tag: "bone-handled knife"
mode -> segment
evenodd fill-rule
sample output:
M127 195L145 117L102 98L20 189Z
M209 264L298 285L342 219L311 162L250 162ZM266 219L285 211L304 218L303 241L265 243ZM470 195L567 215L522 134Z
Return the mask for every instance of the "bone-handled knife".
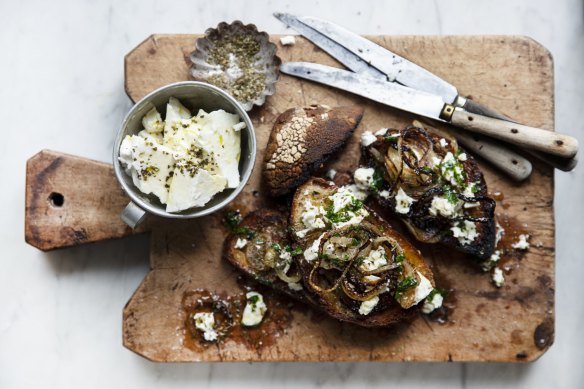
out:
M347 91L370 99L386 105L436 120L450 123L457 127L502 140L526 149L535 150L548 154L564 158L571 158L575 156L578 150L578 142L575 138L547 130L531 127L516 123L472 113L444 102L441 96L436 95L400 85L396 83L383 81L376 78L370 78L353 72L318 64L301 62L290 62L281 65L280 70L284 73L307 79Z

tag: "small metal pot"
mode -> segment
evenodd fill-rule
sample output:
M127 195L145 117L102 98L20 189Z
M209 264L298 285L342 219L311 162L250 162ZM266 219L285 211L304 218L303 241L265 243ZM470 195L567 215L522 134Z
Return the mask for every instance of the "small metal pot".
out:
M184 219L201 217L212 213L222 208L232 201L241 191L249 179L255 163L256 153L256 139L253 124L243 107L232 97L221 89L206 83L191 81L186 81L166 85L150 93L135 104L125 117L119 130L113 148L113 164L116 177L123 189L132 200L121 213L122 220L134 229L143 219L149 213L168 218ZM134 186L131 177L127 175L118 159L120 146L126 135L136 134L143 129L142 118L154 106L162 115L166 112L165 108L170 96L178 99L195 114L200 108L208 112L221 109L230 113L239 115L246 125L245 129L241 130L241 158L239 163L240 183L237 188L226 189L214 196L205 206L194 208L177 213L168 213L155 197L143 193Z

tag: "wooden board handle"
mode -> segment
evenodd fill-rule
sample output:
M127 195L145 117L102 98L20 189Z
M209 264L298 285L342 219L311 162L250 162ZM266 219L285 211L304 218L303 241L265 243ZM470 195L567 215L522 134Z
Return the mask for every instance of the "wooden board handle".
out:
M112 166L108 164L52 151L44 150L27 160L26 183L25 235L26 243L45 251L126 236L131 234L145 232L148 228L147 224L136 230L129 228L120 218L120 214L129 200L122 190L115 178Z
M526 149L538 150L544 153L564 158L573 158L576 154L578 150L578 141L572 137L547 130L531 127L516 123L506 121L468 112L460 108L456 108L452 114L451 123L456 126L475 132L493 137L519 146Z

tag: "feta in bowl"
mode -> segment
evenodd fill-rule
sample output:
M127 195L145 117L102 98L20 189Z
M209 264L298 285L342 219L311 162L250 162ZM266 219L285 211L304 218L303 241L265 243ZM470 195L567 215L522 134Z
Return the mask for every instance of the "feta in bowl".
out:
M132 201L122 214L122 218L130 227L135 227L147 213L172 218L193 218L207 215L224 207L239 194L249 179L255 162L256 144L254 129L250 119L241 105L223 90L205 83L188 81L168 85L154 91L138 102L126 116L114 144L114 168L117 179Z

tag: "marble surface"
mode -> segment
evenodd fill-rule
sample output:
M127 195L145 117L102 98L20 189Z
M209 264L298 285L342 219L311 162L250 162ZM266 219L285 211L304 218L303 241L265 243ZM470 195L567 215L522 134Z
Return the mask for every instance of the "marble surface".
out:
M121 310L147 271L147 238L137 237L45 254L23 243L24 170L26 160L44 147L109 162L114 133L130 104L123 90L123 56L151 33L196 33L223 20L242 19L270 32L285 33L285 28L270 14L276 10L324 17L367 34L526 34L548 47L555 58L556 96L556 128L582 140L583 74L584 66L583 9L582 0L552 1L384 1L214 1L177 0L172 2L156 1L22 1L0 1L2 62L0 101L3 115L0 174L4 182L0 197L4 210L0 223L1 248L0 295L0 388L205 387L364 387L387 387L392 384L407 387L467 388L494 387L538 388L576 388L584 382L582 325L584 321L583 259L584 169L556 175L557 261L556 344L537 362L530 364L385 364L381 363L209 364L156 365L136 356L121 346Z

